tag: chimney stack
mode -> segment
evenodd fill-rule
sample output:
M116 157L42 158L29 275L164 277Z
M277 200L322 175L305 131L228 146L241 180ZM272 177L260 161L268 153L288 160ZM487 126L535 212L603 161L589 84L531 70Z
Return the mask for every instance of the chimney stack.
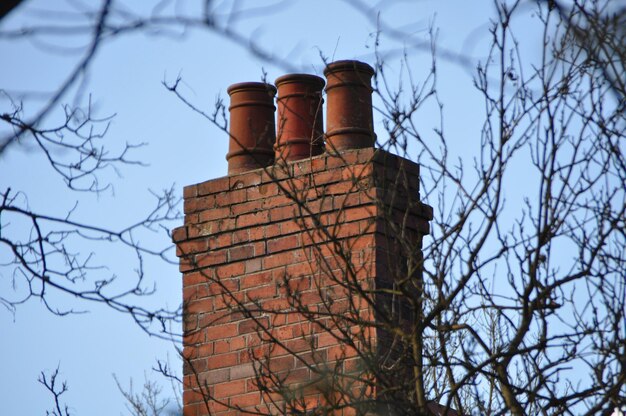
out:
M419 202L419 165L374 147L371 89L372 67L357 61L338 61L326 67L327 132L323 134L322 105L323 79L312 75L294 74L278 78L278 139L274 133L274 86L261 83L241 83L229 87L231 124L227 176L188 186L184 190L185 224L172 232L183 275L184 416L260 414L304 414L342 401L348 393L366 387L359 377L342 378L342 374L356 375L367 381L367 367L392 358L393 337L378 325L381 311L403 310L382 292L367 299L367 294L395 286L393 271L416 268L408 262L420 261L421 238L428 233L432 210ZM339 416L355 414L355 407L348 403L331 411ZM364 390L374 402L377 389ZM366 355L373 361L363 362Z

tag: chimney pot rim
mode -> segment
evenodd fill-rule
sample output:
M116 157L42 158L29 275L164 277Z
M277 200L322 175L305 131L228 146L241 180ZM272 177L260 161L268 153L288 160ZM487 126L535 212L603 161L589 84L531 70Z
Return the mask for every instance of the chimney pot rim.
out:
M321 90L325 84L325 80L317 75L301 73L294 73L290 74L286 74L279 77L275 80L275 84L277 87L284 84L293 83L301 83L310 84L320 89Z
M327 78L329 74L341 71L352 70L356 72L362 72L366 73L371 76L375 74L374 69L367 63L356 60L339 60L328 64L324 70L324 74Z
M274 95L276 94L277 90L275 86L271 84L262 82L241 82L230 85L227 89L227 94L231 95L236 92L241 91L257 90L262 91L266 91Z

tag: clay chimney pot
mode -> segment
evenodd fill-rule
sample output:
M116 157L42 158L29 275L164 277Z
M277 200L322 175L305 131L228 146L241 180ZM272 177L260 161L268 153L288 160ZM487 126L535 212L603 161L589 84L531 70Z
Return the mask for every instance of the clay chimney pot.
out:
M323 140L322 91L325 83L323 79L317 76L308 74L290 74L279 77L275 82L278 89L277 110L277 127L276 160L297 160L321 154L323 150Z
M228 161L228 174L231 175L271 165L274 159L275 126L274 121L275 108L274 103L274 97L276 93L276 88L269 84L257 82L245 82L231 85L227 90L230 97L230 126L229 133L230 137L228 153L226 157Z
M359 61L349 60L343 60L330 63L324 71L327 81L326 91L327 95L327 102L326 144L327 150L333 151L373 147L375 140L373 125L372 96L371 78L374 74L373 68L367 64Z

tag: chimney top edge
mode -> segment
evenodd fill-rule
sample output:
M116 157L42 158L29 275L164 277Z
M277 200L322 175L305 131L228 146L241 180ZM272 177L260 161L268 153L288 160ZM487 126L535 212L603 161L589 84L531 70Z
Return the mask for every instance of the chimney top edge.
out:
M324 70L324 75L327 76L335 72L340 71L353 70L359 72L364 72L371 76L375 73L374 69L368 64L360 61L354 60L340 60L328 64Z
M230 96L235 92L246 90L252 90L267 91L275 94L277 90L275 86L271 84L267 83L259 82L243 82L237 83L231 85L227 88L227 92Z
M292 83L304 83L311 84L317 87L322 88L325 84L325 80L317 75L300 73L295 73L291 74L288 74L281 76L275 80L275 85L278 86L283 84Z

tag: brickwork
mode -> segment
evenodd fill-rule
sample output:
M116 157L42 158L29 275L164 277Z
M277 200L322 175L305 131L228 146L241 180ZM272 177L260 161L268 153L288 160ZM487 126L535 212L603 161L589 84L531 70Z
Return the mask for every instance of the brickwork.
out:
M429 208L419 203L419 170L417 165L383 151L368 148L322 155L290 163L246 172L186 187L184 191L185 224L173 231L183 277L184 319L184 416L243 414L247 411L265 414L289 414L344 400L341 396L367 387L367 360L381 356L380 345L391 348L391 337L376 324L382 313L399 316L391 299L375 292L378 288L393 287L393 273L405 273L416 265L406 264L421 259L419 252L422 236L428 233ZM353 414L356 410L349 405L335 414ZM409 319L412 311L402 306L405 316L398 319ZM356 379L336 376L347 373L360 375Z

